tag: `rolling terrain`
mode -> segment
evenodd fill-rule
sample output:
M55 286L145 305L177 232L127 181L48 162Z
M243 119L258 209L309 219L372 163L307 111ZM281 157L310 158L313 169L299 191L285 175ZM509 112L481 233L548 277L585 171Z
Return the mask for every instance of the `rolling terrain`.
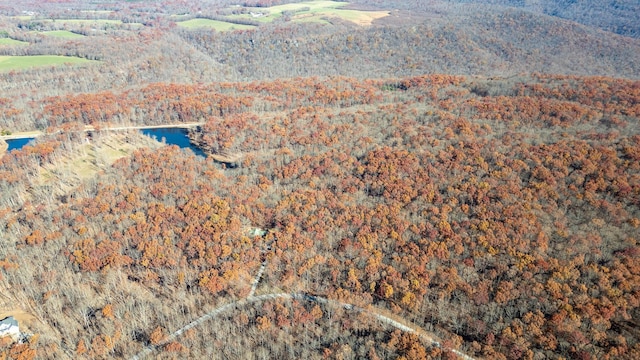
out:
M35 142L0 157L0 314L17 318L23 333L22 342L0 339L0 355L7 358L96 359L124 358L304 359L635 359L640 358L640 111L640 48L631 2L609 2L585 9L588 2L512 1L265 1L171 1L33 2L0 2L0 128L2 135L39 134ZM135 129L164 126L189 128L189 140L209 155L203 156L144 137ZM63 56L83 64L55 64Z

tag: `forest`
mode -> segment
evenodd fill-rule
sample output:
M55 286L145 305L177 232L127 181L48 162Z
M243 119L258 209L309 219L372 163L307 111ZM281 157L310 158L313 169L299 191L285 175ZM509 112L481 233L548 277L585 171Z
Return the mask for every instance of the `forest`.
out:
M3 138L38 133L36 140L18 150L4 151L0 161L0 317L12 316L20 322L21 339L0 338L1 359L211 358L223 359L639 359L640 350L640 70L633 58L640 54L640 41L628 21L634 4L619 3L620 23L607 18L583 20L578 3L538 1L539 9L509 1L356 1L343 3L280 1L52 2L32 0L17 5L0 0L0 34L26 44L0 44L4 56L60 55L88 59L90 63L40 66L0 70L0 128ZM152 140L131 127L183 124L193 145L205 150L207 156ZM260 11L270 14L249 30L180 27L179 22L200 19L219 21ZM367 25L354 23L349 16L365 11L389 12ZM45 33L64 30L82 37L56 37ZM317 8L324 15L296 18Z

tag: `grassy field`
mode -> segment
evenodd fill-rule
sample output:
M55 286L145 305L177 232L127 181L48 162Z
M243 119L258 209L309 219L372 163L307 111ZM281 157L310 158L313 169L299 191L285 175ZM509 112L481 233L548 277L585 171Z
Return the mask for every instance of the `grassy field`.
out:
M62 194L72 190L83 180L94 176L105 167L110 165L120 158L128 156L138 148L158 148L164 145L136 131L120 133L116 132L102 136L99 142L94 142L80 146L59 159L53 164L49 164L40 168L40 184L55 183L59 186L58 190Z
M227 18L232 19L238 19L249 20L261 23L270 23L280 16L272 15L263 16L259 17L254 17L249 14L238 14L236 15L231 15L227 16ZM262 8L263 13L269 8ZM256 9L254 12L258 13L260 11Z
M120 20L104 19L56 19L55 22L57 22L69 24L114 24L118 25L124 23ZM51 21L53 20L49 20L47 21Z
M93 62L93 61L82 58L66 56L48 55L37 55L35 56L0 56L0 71L5 71L27 69L27 68L45 66L54 66L68 64L79 64Z
M228 16L229 18L242 19L249 19L264 23L271 22L283 16L283 12L287 11L296 13L292 17L292 21L303 22L312 22L327 23L326 17L338 17L355 23L359 25L370 25L373 20L389 15L387 11L367 11L340 9L349 4L345 2L329 1L312 1L299 3L281 5L265 8L250 8L251 12L263 14L265 16L255 17L250 14L241 14Z
M220 32L238 30L247 30L255 28L255 26L237 24L221 21L206 19L193 19L181 22L178 22L177 25L186 28L190 29L206 27L215 29L215 30Z
M372 21L389 15L389 11L368 11L354 10L332 9L327 10L319 11L313 14L319 18L335 16L355 23L362 26L366 26L371 25Z
M276 18L282 16L283 11L294 11L299 10L305 8L309 8L309 10L301 13L324 11L337 8L342 7L349 4L347 2L327 1L311 1L307 2L296 3L280 5L266 8L255 8L253 12L260 12L266 10L271 14L268 17Z
M304 14L293 17L292 20L293 22L302 23L315 23L326 24L330 24L330 22L323 16L316 14Z
M130 22L125 23L120 20L106 19L61 19L53 20L49 19L46 21L54 21L63 24L65 28L72 28L80 26L88 26L96 28L109 28L118 27L126 25L136 27L140 27L144 24L134 22L128 23Z
M84 35L65 30L56 30L52 31L48 31L42 32L40 33L43 34L47 36L50 36L60 38L65 38L70 39L81 38L85 37Z
M55 22L71 24L120 24L124 23L120 20L110 19L54 19L48 18L38 19L31 16L23 15L25 16L13 16L12 18L17 20L26 21L32 20L36 21L45 22ZM110 11L104 11L104 14L112 13ZM103 13L102 11L95 11L94 13Z
M21 41L9 38L0 38L0 46L7 45L26 45L30 43L22 41Z

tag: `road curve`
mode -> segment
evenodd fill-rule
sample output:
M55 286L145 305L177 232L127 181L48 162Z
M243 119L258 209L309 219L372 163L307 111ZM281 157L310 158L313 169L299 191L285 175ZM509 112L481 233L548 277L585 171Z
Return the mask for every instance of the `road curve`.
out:
M379 321L402 331L414 334L431 344L438 347L442 346L440 342L426 332L415 325L409 326L382 314L374 309L363 309L355 305L304 293L274 293L255 296L252 296L227 304L221 306L213 310L188 324L169 335L162 343L155 345L149 345L129 359L139 360L144 358L159 348L175 340L188 330L193 328L211 319L224 312L233 308L238 308L258 302L279 298L314 302L322 304L328 304L342 307L349 310L365 313L375 317ZM475 359L455 349L444 349L452 352L462 359L467 360L473 360Z

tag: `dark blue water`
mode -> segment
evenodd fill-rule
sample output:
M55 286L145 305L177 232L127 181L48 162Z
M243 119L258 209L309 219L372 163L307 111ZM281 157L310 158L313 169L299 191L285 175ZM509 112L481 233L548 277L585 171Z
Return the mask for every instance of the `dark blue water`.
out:
M205 153L200 149L191 144L187 136L187 130L179 128L156 128L152 129L145 129L141 130L144 135L155 138L159 141L164 140L167 144L179 146L181 148L187 148L194 152L197 155L205 157ZM20 149L35 138L26 138L6 140L8 147L7 151L18 149Z
M141 130L144 135L157 139L158 141L162 141L164 139L165 144L176 145L182 148L187 148L192 150L195 154L200 156L205 157L205 153L200 149L192 145L189 141L187 134L187 130L179 128L156 128L152 129L143 129Z
M8 147L7 151L16 150L16 149L20 149L34 139L35 138L20 138L22 139L18 139L4 140L8 143Z

